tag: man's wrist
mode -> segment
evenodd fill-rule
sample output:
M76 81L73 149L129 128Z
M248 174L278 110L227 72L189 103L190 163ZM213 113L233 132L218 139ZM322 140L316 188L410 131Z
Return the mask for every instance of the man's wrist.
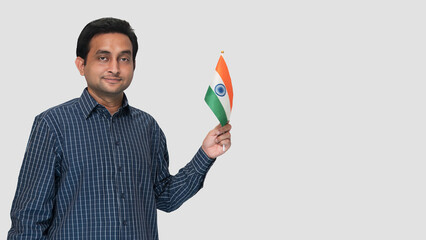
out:
M203 149L201 146L193 159L193 163L195 168L198 173L202 174L206 174L209 169L215 161L216 160L215 158L213 159L209 157Z

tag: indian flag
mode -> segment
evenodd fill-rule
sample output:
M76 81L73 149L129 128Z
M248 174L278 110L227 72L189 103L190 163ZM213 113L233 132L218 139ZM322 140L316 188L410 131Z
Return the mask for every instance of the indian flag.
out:
M212 81L209 87L205 96L205 100L208 105L220 122L222 126L226 125L230 119L233 101L233 90L230 76L228 70L227 66L223 57L223 50L222 53L217 64L215 73Z

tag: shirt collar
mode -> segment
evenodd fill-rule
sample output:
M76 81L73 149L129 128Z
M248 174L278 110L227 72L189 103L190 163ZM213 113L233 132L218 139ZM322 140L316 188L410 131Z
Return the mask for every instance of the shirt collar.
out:
M87 119L95 109L99 106L101 106L89 93L87 89L88 88L85 88L79 99L79 104L86 118ZM123 102L122 106L119 110L119 111L124 110L126 110L129 106L127 98L125 94L123 96ZM128 111L123 111L126 112Z

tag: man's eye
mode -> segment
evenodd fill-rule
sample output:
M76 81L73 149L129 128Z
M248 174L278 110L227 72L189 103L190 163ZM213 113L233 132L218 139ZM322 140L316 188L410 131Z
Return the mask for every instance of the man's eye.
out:
M126 62L130 61L129 58L121 58L120 60L124 62Z
M107 61L107 57L102 57L102 56L98 58L100 61Z

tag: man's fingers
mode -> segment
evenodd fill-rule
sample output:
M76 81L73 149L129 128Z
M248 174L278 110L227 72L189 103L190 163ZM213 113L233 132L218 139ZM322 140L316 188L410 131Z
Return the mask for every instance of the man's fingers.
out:
M221 127L220 124L215 128L216 132L217 135L221 135L225 133L230 131L232 127L230 124L226 124L225 126Z
M221 143L220 141L220 145L222 145L224 149L224 151L225 151L230 148L231 144L231 143L230 139L225 139L227 140L223 140Z
M216 138L216 143L220 143L224 140L229 139L231 138L231 134L230 132L226 132L222 134L217 137Z

